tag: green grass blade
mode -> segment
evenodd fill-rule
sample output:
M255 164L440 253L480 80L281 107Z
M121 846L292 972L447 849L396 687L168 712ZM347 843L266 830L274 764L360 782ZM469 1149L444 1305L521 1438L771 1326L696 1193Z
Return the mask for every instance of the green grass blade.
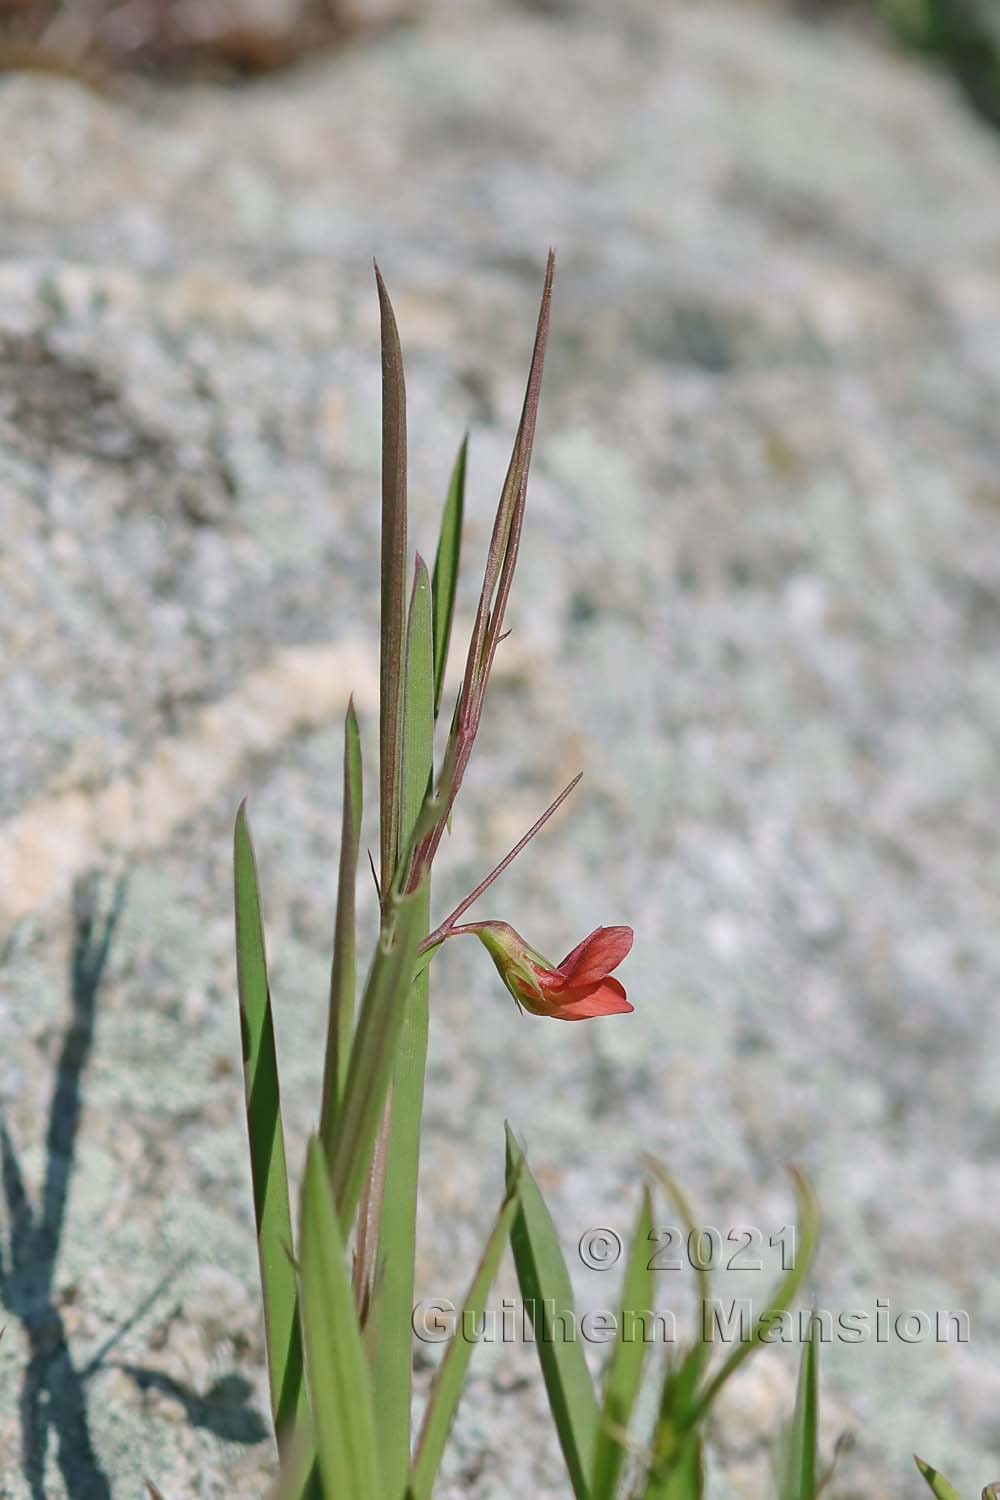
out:
M695 1396L710 1347L699 1338L684 1352L679 1361L669 1366L663 1379L652 1440L652 1460L646 1493L650 1497L684 1496L686 1486L701 1485L701 1449L691 1450L691 1438L697 1438L698 1429L692 1420Z
M363 996L348 1069L348 1074L334 1147L331 1175L341 1225L345 1235L352 1223L387 1098L397 1043L403 1021L419 943L426 933L424 893L420 889L393 902L394 922L380 935Z
M683 1427L711 1352L711 1345L699 1336L688 1350L677 1368L668 1371L664 1381L658 1417L658 1434L670 1445L664 1430L668 1426ZM680 1216L688 1241L697 1231L694 1214L686 1195L674 1178L658 1160L648 1156L646 1162ZM707 1267L696 1267L698 1302L695 1327L700 1331L704 1328L705 1310L712 1291L711 1275Z
M652 1228L652 1203L648 1190L644 1192L631 1243L624 1278L616 1340L606 1376L600 1429L596 1444L591 1492L593 1500L613 1500L625 1455L624 1443L640 1384L647 1345L643 1337L636 1337L636 1315L643 1315L652 1309L654 1294L654 1277L650 1239Z
M787 1438L780 1495L780 1500L815 1500L818 1484L818 1322L814 1316L810 1323L809 1337L803 1349L800 1364L795 1409Z
M461 1396L467 1369L475 1341L468 1332L482 1315L510 1233L517 1207L517 1197L515 1192L507 1196L501 1208L462 1308L461 1319L437 1370L427 1406L411 1473L408 1494L411 1500L429 1500L448 1436Z
M434 721L434 665L431 585L423 559L417 555L407 624L402 781L401 794L400 853L406 848L431 788Z
M382 459L380 660L380 820L381 889L384 893L390 890L399 840L399 800L407 558L407 459L406 394L402 354L395 316L381 273L375 266L381 321L382 392Z
M331 972L328 1029L324 1070L320 1135L328 1160L332 1161L337 1116L345 1091L354 1017L356 981L355 918L356 879L360 845L363 789L361 748L357 719L352 700L349 704L345 720L342 822L334 945Z
M323 1500L322 1484L317 1465L311 1417L307 1406L283 1455L277 1480L268 1494L268 1500Z
M702 1438L700 1432L687 1432L682 1438L677 1451L668 1464L655 1464L647 1477L645 1487L642 1492L642 1500L702 1500L704 1488L704 1467Z
M516 1139L507 1127L507 1169L509 1185L519 1172L518 1209L512 1228L511 1243L523 1301L532 1319L540 1362L551 1409L576 1500L590 1500L589 1483L600 1415L581 1343L576 1335L573 1291L553 1222Z
M309 1144L303 1188L300 1245L301 1300L305 1341L306 1367L320 1475L325 1495L353 1500L386 1500L379 1469L374 1410L369 1371L361 1341L334 1201L330 1189L325 1155L316 1137Z
M234 874L237 968L247 1118L272 1410L280 1448L293 1425L302 1394L302 1351L294 1270L290 1259L293 1243L278 1072L256 862L244 803L237 813L234 842Z
M380 1420L380 1448L387 1494L402 1494L409 1466L412 1371L412 1320L419 1151L428 1032L428 975L425 968L409 986L394 1060L384 1194L382 1198L376 1293L373 1306L375 1359L374 1377ZM418 555L408 617L404 708L402 788L400 838L405 845L416 823L432 779L434 685L430 580L424 562ZM429 880L419 893L417 922L423 936L429 924Z
M959 1500L958 1492L942 1474L914 1454L914 1460L919 1471L938 1500Z
M791 1306L806 1275L814 1254L819 1228L818 1205L809 1184L801 1173L792 1168L799 1208L798 1248L795 1262L779 1283L769 1305L756 1321L751 1336L747 1341L738 1343L705 1388L695 1407L692 1423L701 1419L722 1387L735 1371L764 1341L763 1337L778 1317Z
M711 1353L711 1346L703 1337L705 1309L711 1293L711 1277L706 1267L696 1269L698 1295L695 1341L685 1350L679 1359L668 1366L663 1378L651 1443L653 1459L647 1481L646 1494L659 1500L685 1500L686 1495L700 1493L702 1470L700 1443L689 1429L702 1377ZM659 1161L647 1156L647 1163L676 1210L689 1237L694 1231L696 1221L688 1200L677 1182Z
M434 717L439 712L446 669L459 567L464 510L468 439L467 433L461 443L452 473L441 522L433 575L433 637Z

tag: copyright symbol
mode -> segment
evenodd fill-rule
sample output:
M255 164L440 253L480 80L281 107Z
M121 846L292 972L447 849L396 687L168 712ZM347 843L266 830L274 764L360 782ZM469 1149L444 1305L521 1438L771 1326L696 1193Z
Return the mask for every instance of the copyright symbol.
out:
M593 1270L602 1271L609 1269L617 1263L622 1253L622 1241L614 1230L604 1227L587 1230L581 1237L578 1246L580 1259L584 1265Z

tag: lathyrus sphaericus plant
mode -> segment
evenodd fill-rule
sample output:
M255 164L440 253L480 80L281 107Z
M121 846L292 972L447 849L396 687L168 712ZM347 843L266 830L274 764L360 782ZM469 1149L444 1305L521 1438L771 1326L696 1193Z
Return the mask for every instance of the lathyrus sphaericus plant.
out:
M459 563L466 469L466 443L460 449L445 502L432 575L418 554L408 574L405 383L395 318L383 280L376 270L382 329L383 402L379 782L380 845L378 938L356 1006L355 888L360 846L362 759L357 717L349 705L345 725L342 828L326 1051L317 1131L308 1146L296 1237L293 1231L258 880L245 805L238 812L235 835L235 894L238 978L250 1151L272 1410L282 1469L282 1493L347 1500L423 1500L430 1496L472 1346L456 1338L443 1356L416 1445L411 1444L412 1317L417 1176L428 1025L428 971L431 959L469 905L492 883L575 785L575 780L503 861L434 933L429 933L430 873L474 747L511 591L519 548L549 320L553 265L550 254L523 409L492 533L466 664L440 767L433 772L433 736L442 701ZM541 1015L584 1016L629 1009L620 985L606 977L632 941L628 928L599 929L556 970L513 937L504 924L474 923L520 1005ZM483 1306L518 1207L515 1172L468 1294L469 1309Z
M525 1307L541 1332L538 1349L554 1422L577 1500L614 1500L626 1478L627 1454L639 1454L642 1500L697 1500L701 1489L702 1427L719 1389L753 1349L741 1344L712 1373L705 1342L699 1339L665 1377L651 1439L630 1436L632 1410L643 1373L644 1343L618 1334L599 1403L579 1341L545 1337L553 1317L573 1307L570 1281L550 1217L517 1143L509 1135L506 1190L452 1339L438 1368L416 1442L411 1441L412 1325L417 1176L428 1030L429 967L442 943L467 933L481 939L519 1010L541 1017L579 1021L633 1010L613 973L632 947L630 927L598 927L555 966L500 920L459 922L574 789L576 777L517 844L453 912L430 931L430 874L476 741L517 563L549 320L553 265L550 254L523 409L492 532L465 668L439 768L433 765L434 728L441 708L459 565L467 448L460 447L443 511L433 573L417 554L410 574L407 533L405 384L396 322L382 278L376 271L382 330L383 408L379 767L379 932L357 1003L355 913L362 803L362 758L358 721L350 704L345 721L342 826L327 1035L317 1130L308 1144L296 1235L292 1220L258 880L245 806L238 811L235 835L236 944L247 1114L271 1400L281 1471L278 1495L291 1500L429 1500L472 1352L463 1331L481 1317L508 1238L512 1245ZM648 1238L652 1210L645 1194L624 1283L624 1307L644 1313L653 1305ZM775 1295L772 1313L788 1306L805 1272L816 1233L812 1198L801 1180L800 1258ZM813 1500L809 1483L786 1485L780 1500ZM816 1410L807 1402L798 1425L805 1431Z

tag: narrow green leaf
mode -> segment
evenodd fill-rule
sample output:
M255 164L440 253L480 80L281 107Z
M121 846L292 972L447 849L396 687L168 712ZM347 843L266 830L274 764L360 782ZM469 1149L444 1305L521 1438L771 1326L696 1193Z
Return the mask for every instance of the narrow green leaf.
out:
M818 1485L818 1322L814 1315L811 1320L809 1337L803 1348L800 1364L795 1409L787 1437L779 1500L816 1500Z
M459 567L464 508L468 439L467 433L461 443L452 473L441 522L433 576L433 651L434 673L434 717L439 713L446 669Z
M738 1343L702 1392L690 1419L693 1426L701 1419L724 1384L751 1354L766 1341L766 1335L774 1323L792 1304L807 1273L815 1251L819 1226L818 1206L811 1188L803 1175L793 1167L792 1172L799 1209L796 1261L779 1283L768 1306L756 1321L749 1339Z
M394 1061L384 1195L382 1199L374 1307L374 1380L380 1418L382 1464L387 1494L402 1494L409 1465L412 1382L412 1319L419 1150L428 1032L428 976L425 969L409 985ZM418 555L408 617L403 730L403 750L400 840L406 845L431 784L433 743L433 673L430 581L423 561ZM422 938L429 924L429 878L420 889L417 921Z
M424 891L418 888L413 894L395 899L388 929L380 935L363 996L348 1068L347 1079L334 1148L331 1175L341 1225L345 1234L352 1223L388 1092L396 1047L403 1020L419 942L426 932Z
M914 1460L919 1471L938 1500L959 1500L958 1492L942 1474L914 1454Z
M702 1461L700 1439L690 1431L691 1416L704 1370L712 1349L703 1334L705 1311L711 1290L711 1279L707 1268L697 1267L696 1272L698 1299L695 1340L676 1361L671 1361L664 1373L651 1443L652 1458L644 1494L647 1500L684 1500L700 1494L702 1482ZM647 1156L648 1166L662 1186L679 1216L688 1236L694 1232L694 1216L687 1198L676 1181L659 1161Z
M698 1338L683 1353L679 1359L669 1364L663 1379L651 1444L652 1458L644 1494L650 1500L684 1500L688 1488L699 1494L702 1481L702 1465L700 1441L693 1415L695 1398L710 1346Z
M704 1469L702 1436L699 1431L690 1431L680 1437L677 1449L668 1462L656 1461L648 1474L641 1500L702 1500L704 1488Z
M401 816L398 854L406 849L431 787L434 721L434 668L431 585L423 559L417 555L407 625L401 794Z
M682 1354L679 1359L669 1364L662 1383L652 1443L658 1466L663 1473L667 1473L683 1450L683 1438L691 1423L694 1400L709 1347L697 1339Z
M518 1209L512 1229L511 1242L522 1299L532 1320L538 1352L552 1416L556 1426L576 1500L590 1500L589 1482L599 1422L598 1408L582 1345L577 1336L572 1286L553 1222L512 1131L507 1127L507 1162L508 1184L519 1172Z
M293 1244L278 1072L256 862L244 802L237 813L234 841L234 878L237 967L246 1106L272 1410L280 1449L293 1424L302 1393L302 1352L294 1271L290 1257Z
M278 1477L268 1496L268 1500L323 1500L322 1480L319 1475L311 1417L306 1406L282 1458Z
M695 1326L699 1334L678 1365L667 1372L662 1390L654 1447L661 1437L665 1445L670 1446L665 1430L668 1426L683 1427L711 1352L711 1345L700 1335L705 1326L706 1309L711 1293L711 1276L707 1266L695 1267L698 1295ZM648 1166L660 1183L681 1219L688 1241L696 1232L695 1218L687 1197L676 1180L658 1160L647 1156Z
M406 396L402 354L395 315L378 265L375 270L381 317L382 403L381 605L380 688L380 813L381 891L390 891L399 839L399 799L406 576L407 526L407 461Z
M634 1404L639 1390L646 1349L640 1320L652 1311L654 1292L650 1237L652 1230L652 1205L649 1191L645 1190L636 1223L625 1271L616 1340L606 1376L600 1429L596 1445L591 1491L593 1500L613 1500L625 1455L625 1442Z
M410 1478L408 1494L411 1500L429 1500L448 1436L461 1396L467 1369L475 1339L473 1333L482 1317L517 1210L516 1192L507 1196L501 1208L465 1300L456 1330L436 1372L424 1418Z
M316 1136L309 1143L303 1188L300 1244L301 1262L300 1274L307 1376L320 1475L325 1495L350 1497L354 1500L386 1500L379 1469L374 1410L369 1372L358 1327L334 1201L330 1189L325 1155Z
M327 1042L324 1069L320 1134L328 1160L332 1161L337 1115L345 1090L353 1027L356 983L355 912L356 881L360 844L363 793L361 747L357 720L352 698L345 719L342 820L335 933L331 971Z

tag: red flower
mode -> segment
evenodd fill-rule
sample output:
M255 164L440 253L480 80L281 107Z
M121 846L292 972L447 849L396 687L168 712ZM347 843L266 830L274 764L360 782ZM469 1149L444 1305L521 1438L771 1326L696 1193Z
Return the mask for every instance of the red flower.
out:
M607 976L629 953L633 940L632 928L626 926L598 927L564 958L557 968L528 946L513 928L502 922L481 922L455 928L453 932L474 932L487 948L504 983L519 1005L533 1014L571 1021L633 1011L621 982Z

